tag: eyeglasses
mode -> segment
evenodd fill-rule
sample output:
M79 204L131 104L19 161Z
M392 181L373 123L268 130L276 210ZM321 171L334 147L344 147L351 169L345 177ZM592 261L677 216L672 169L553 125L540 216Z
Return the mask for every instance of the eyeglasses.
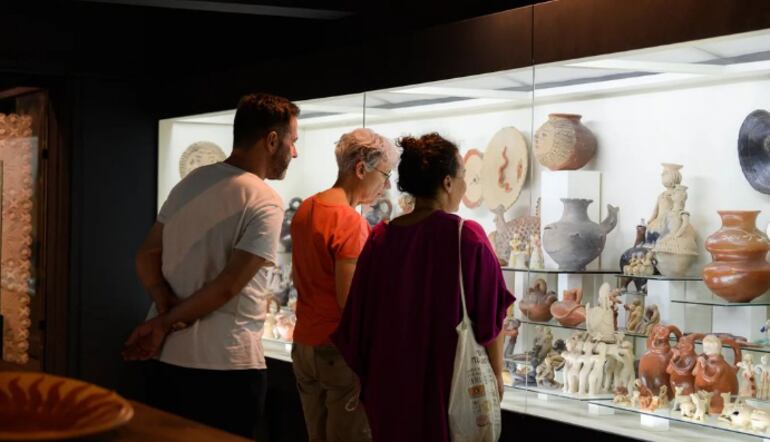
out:
M372 169L375 170L384 176L385 176L386 180L389 180L391 176L392 172L389 172L387 173L375 167Z

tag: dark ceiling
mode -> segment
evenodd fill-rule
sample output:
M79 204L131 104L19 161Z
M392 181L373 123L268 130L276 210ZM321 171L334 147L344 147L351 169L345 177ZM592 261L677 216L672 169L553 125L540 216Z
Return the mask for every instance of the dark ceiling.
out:
M0 27L0 71L43 74L122 76L141 76L151 79L156 76L195 74L233 69L272 59L279 59L381 37L386 34L401 33L540 2L529 0L465 0L443 1L376 0L368 1L340 0L279 0L265 1L225 0L70 0L49 1L29 0L3 3L0 7L3 23Z

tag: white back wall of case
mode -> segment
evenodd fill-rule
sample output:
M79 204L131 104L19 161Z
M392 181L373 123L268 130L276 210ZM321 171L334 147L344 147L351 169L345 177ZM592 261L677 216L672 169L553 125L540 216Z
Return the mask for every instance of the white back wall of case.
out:
M716 210L762 210L756 226L764 232L770 218L770 196L755 191L745 179L740 167L737 152L738 131L744 118L754 109L770 109L770 78L766 78L740 81L696 87L612 96L535 106L535 126L542 124L551 112L572 112L582 114L584 124L591 129L598 139L597 154L584 169L602 171L602 208L609 204L620 206L618 227L608 235L602 258L602 264L617 263L621 253L633 244L636 226L642 217L648 222L658 196L664 189L660 180L662 162L683 164L681 183L689 188L686 208L691 214L690 220L698 234L700 255L692 271L695 275L711 258L703 246L705 238L722 226ZM539 182L542 167L537 165L534 174L534 182Z

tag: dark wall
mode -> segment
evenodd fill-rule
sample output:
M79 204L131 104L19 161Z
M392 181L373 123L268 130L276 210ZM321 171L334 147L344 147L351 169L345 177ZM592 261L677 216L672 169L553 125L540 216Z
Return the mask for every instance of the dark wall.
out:
M72 318L73 333L77 336L76 346L70 356L72 374L95 383L115 388L131 397L142 397L140 367L124 363L120 356L121 346L132 329L145 318L150 301L137 281L134 269L134 254L154 219L155 210L157 123L151 110L143 107L138 101L141 86L128 80L92 79L79 81L72 175L72 302L77 316Z

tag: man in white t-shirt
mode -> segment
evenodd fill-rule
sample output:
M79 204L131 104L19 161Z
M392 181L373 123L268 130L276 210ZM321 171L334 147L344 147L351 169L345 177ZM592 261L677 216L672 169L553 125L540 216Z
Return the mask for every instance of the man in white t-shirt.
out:
M266 367L261 340L267 301L267 268L277 263L277 250L283 216L283 202L277 193L265 183L264 179L282 179L292 158L296 157L298 107L284 98L254 93L241 99L234 120L233 152L224 162L202 167L192 172L173 188L137 255L137 273L142 284L154 301L146 321L135 329L126 343L123 355L128 360L156 358L148 385L148 396L153 405L234 433L252 438L264 405L266 386Z

